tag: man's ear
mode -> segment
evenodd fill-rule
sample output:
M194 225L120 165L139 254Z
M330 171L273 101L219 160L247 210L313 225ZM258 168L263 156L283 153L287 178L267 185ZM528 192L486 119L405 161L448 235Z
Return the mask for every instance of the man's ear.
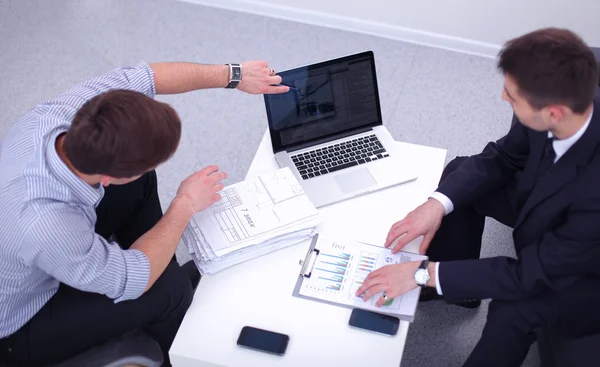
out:
M567 111L565 106L557 105L552 105L547 107L548 115L550 119L552 126L556 126L559 123L564 120L568 111Z
M113 178L109 176L102 176L100 182L102 185L102 186L106 187L110 185Z

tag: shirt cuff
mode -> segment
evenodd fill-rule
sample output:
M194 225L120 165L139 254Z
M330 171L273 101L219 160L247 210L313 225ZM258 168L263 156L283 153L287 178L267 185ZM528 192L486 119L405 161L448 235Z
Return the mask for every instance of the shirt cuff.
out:
M439 279L439 268L440 262L437 262L435 266L435 274L436 288L438 295L443 295L440 282Z
M436 191L430 195L430 198L436 199L437 200L444 206L446 211L446 215L450 214L453 211L454 207L452 201L445 195L441 193Z
M136 299L142 295L147 287L150 275L150 266L149 261L145 254L139 250L135 249L133 250L127 250L123 251L123 254L125 261L126 281L125 288L122 295L114 301L116 303L128 300Z

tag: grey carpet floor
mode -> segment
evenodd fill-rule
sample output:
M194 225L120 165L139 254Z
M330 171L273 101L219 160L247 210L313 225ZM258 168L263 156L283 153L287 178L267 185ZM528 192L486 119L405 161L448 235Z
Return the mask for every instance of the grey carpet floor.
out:
M4 135L10 125L36 103L55 96L78 82L105 72L114 67L134 64L140 61L189 61L218 64L262 58L279 70L366 50L373 50L375 54L384 122L396 140L448 149L447 159L479 152L487 142L500 137L508 131L512 111L501 99L502 78L496 70L494 60L353 33L167 0L52 1L20 1L0 0L0 112L0 136ZM179 150L171 160L158 169L161 201L165 209L173 197L181 180L193 172L209 164L217 164L230 175L229 183L243 179L266 127L266 118L262 97L229 90L207 90L182 95L157 97L175 107L184 122L183 136ZM486 306L476 310L465 310L439 302L419 305L417 320L409 330L402 366L460 366L476 343L485 322ZM484 235L483 256L512 255L510 230L490 220ZM533 348L524 366L539 366L537 351ZM178 251L180 262L186 259L185 251Z

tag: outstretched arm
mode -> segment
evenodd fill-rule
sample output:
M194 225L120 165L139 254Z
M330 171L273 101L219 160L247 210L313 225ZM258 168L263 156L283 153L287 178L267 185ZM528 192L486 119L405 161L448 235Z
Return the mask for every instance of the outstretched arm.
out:
M150 64L154 74L155 89L157 94L172 94L183 93L200 89L215 88L224 88L229 84L230 76L230 70L228 65L214 65L180 62L162 62ZM276 86L282 82L281 77L275 74L266 61L246 61L241 64L242 74L242 79L236 88L251 94L267 94L284 93L288 91L290 87Z

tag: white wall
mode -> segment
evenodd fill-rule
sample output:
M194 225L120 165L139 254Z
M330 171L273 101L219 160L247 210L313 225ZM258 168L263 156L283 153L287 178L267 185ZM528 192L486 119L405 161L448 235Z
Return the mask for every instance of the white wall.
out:
M501 46L506 40L541 27L552 26L568 28L578 33L590 46L600 46L600 0L411 0L195 0L182 0L189 2L236 10L367 33L396 39L494 57Z

